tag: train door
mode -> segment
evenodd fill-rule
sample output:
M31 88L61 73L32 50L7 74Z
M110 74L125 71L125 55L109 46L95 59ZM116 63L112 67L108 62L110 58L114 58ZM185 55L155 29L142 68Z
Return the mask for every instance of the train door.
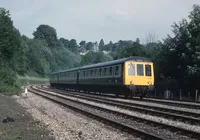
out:
M145 78L146 80L149 85L154 85L154 74L153 63L145 63L144 66L145 74Z

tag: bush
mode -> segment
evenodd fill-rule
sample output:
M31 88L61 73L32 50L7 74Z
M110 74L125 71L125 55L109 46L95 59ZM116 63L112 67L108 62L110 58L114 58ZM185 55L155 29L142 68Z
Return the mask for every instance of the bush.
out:
M21 93L21 89L19 87L13 86L15 87L8 85L0 85L0 93L2 93L6 95L10 95L8 96Z
M25 77L19 76L18 77L16 83L16 84L18 87L30 85L28 84L42 84L50 82L49 81L49 79L45 78L35 77L23 76Z

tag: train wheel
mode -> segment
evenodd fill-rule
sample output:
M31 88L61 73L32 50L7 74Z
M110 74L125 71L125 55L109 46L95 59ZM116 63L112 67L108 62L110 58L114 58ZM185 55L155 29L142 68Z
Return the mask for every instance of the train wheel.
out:
M134 94L133 91L130 91L129 96L130 100L132 98Z
M124 93L124 98L127 99L128 99L129 95L128 93Z

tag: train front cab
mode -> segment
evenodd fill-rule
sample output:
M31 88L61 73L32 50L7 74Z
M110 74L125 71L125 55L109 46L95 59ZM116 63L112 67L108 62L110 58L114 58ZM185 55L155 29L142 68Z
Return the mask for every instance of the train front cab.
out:
M141 98L143 98L148 92L152 92L154 87L154 74L153 63L151 62L142 62L128 61L124 63L124 75L123 79L124 85L125 85L129 88L130 92L128 96L138 96Z

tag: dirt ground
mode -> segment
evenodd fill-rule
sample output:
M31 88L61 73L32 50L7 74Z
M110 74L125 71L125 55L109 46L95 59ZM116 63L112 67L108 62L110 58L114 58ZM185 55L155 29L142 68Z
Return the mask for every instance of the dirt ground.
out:
M45 125L40 122L34 120L31 115L26 112L24 108L17 103L11 96L6 96L2 94L0 94L0 140L53 140L55 139L51 136L51 132L50 132L47 130ZM8 116L14 119L14 123L13 121L8 121L8 119L4 119L7 117L5 116Z

